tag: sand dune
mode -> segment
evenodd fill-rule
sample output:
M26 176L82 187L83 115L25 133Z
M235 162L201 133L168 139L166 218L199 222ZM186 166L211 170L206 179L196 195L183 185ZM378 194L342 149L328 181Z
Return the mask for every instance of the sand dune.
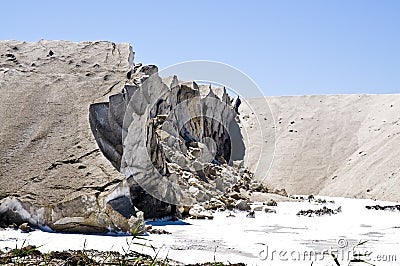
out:
M241 120L244 126L242 131L246 131L252 140L256 139L252 146L248 146L248 164L254 166L260 152L258 145L262 144L264 149L256 176L263 176L268 172L263 182L273 187L285 188L289 194L315 194L399 201L400 165L400 94L392 95L333 95L270 97L263 99L248 99L248 104L255 110L251 111L248 106L243 105L241 111ZM273 152L273 122L265 101L269 103L275 123L275 155ZM260 141L260 127L265 137L264 141ZM272 155L274 160L270 166Z

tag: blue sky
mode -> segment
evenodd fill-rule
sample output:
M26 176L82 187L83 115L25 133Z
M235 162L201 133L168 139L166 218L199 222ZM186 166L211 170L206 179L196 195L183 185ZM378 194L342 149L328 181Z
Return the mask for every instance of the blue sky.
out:
M136 52L136 62L151 63L163 68L188 60L214 60L231 65L241 70L252 78L266 95L336 94L341 93L400 93L400 1L383 0L311 1L300 0L286 1L120 1L13 1L2 1L0 20L2 27L0 31L0 39L14 39L30 41L36 41L40 39L63 39L76 41L95 40L110 40L116 42L130 42Z

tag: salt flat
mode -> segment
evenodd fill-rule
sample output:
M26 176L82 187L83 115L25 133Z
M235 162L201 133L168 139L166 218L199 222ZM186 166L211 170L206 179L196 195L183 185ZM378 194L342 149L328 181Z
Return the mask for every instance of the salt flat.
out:
M368 241L354 250L362 253L372 252L368 258L369 262L378 265L399 265L400 257L399 249L400 241L400 212L369 210L364 207L368 205L394 205L395 203L371 200L328 197L315 197L327 200L326 204L305 201L281 202L275 207L276 213L255 212L255 218L246 218L246 212L216 212L214 220L197 220L189 219L176 222L156 221L146 223L153 224L153 228L161 228L173 234L169 235L156 235L152 234L145 236L145 240L133 240L134 243L141 243L154 246L159 258L166 257L184 263L194 263L211 261L238 262L243 262L249 265L312 265L334 265L330 253L336 254L341 265L347 265L346 261L352 259L352 249L361 241ZM43 252L56 250L81 249L94 249L104 251L114 250L124 252L132 240L132 236L114 235L86 235L51 233L38 230L28 234L9 229L0 231L0 249L31 244L40 246L39 250ZM332 209L341 206L342 212L331 216L309 217L296 215L299 210L319 209L325 206ZM155 255L151 248L133 244L131 249ZM230 213L236 217L227 217Z

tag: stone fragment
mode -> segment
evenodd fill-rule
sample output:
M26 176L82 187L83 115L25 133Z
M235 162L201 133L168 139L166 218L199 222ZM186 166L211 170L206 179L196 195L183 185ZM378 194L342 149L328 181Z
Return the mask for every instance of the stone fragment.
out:
M21 232L26 233L32 232L33 230L29 225L28 223L24 223L20 225L19 228L21 231Z
M249 205L248 201L244 200L238 200L235 206L238 210L245 211L249 211L251 208L250 203Z
M189 215L193 217L193 218L200 219L213 219L213 215L211 211L207 210L203 207L199 205L194 205L189 211Z

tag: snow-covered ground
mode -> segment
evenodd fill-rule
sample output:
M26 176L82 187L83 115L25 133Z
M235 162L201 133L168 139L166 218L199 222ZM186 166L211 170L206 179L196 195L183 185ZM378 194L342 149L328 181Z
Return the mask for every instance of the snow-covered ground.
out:
M161 228L173 234L169 235L150 235L143 237L147 240L133 240L134 243L143 243L154 246L159 258L167 257L185 263L193 263L210 261L243 262L249 265L312 265L335 265L331 253L335 253L341 265L347 265L352 256L354 247L361 241L368 241L354 250L361 254L372 253L366 259L371 263L377 265L400 265L400 212L366 210L365 205L393 205L397 203L379 201L340 198L316 197L328 200L327 205L314 202L279 202L275 213L267 213L257 210L255 218L246 218L246 212L234 212L235 217L226 217L230 212L219 212L215 214L214 220L187 220L175 222L152 222L154 228ZM28 234L9 229L0 231L0 249L19 247L29 244L39 246L41 251L77 249L93 249L105 251L114 250L122 252L128 248L128 243L132 241L132 237L111 235L85 235L52 233L37 231ZM318 209L324 206L332 209L342 206L342 213L330 216L313 217L295 216L299 210ZM153 248L132 244L131 249L154 255Z

